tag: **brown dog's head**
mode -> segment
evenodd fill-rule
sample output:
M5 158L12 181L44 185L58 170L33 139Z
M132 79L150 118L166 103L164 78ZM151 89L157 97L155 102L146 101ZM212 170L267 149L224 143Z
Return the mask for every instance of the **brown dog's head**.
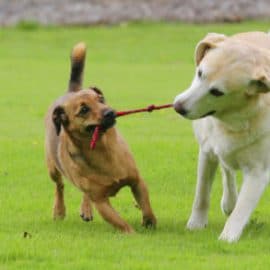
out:
M73 137L79 139L83 137L91 136L96 126L100 126L102 131L104 132L115 124L116 113L109 107L105 104L105 100L102 92L97 87L91 87L86 90L82 90L82 83L86 51L86 45L82 42L75 45L71 53L71 69L68 89L68 93L64 98L64 102L53 109L52 119L55 126L57 135L59 135L62 128Z
M71 94L69 98L63 104L56 107L53 112L53 122L55 126L57 135L60 133L62 127L71 135L77 138L87 137L91 136L96 126L100 126L103 132L112 127L115 123L116 114L109 106L105 104L105 100L103 94L97 87L93 87L86 90L82 90Z

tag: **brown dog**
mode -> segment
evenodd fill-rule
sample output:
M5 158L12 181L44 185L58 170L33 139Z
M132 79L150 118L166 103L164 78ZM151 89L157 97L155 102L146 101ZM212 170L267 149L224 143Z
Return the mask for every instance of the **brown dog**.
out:
M86 48L83 43L79 43L73 49L71 57L71 73L68 92L62 97L55 101L53 105L49 108L46 118L46 154L47 164L50 176L56 185L54 206L53 213L54 218L64 218L65 214L64 193L64 187L62 179L62 175L70 179L72 183L80 189L84 193L81 208L81 217L86 221L92 220L92 213L91 202L93 202L96 208L104 219L122 231L129 233L133 231L131 226L124 221L112 207L109 201L109 197L114 195L124 186L129 185L143 215L143 226L156 226L156 219L151 208L147 188L139 173L135 163L127 145L114 127L115 121L115 113L109 106L105 104L103 95L101 91L95 87L85 90L81 90L82 77L83 73ZM101 135L94 150L90 149L89 144L94 130L97 125L101 126Z

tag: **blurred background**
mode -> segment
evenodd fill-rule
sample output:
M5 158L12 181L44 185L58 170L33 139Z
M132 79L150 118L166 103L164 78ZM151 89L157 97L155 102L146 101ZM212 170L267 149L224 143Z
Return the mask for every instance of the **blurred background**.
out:
M22 21L33 21L45 25L51 24L58 25L77 25L100 24L106 23L111 24L133 20L162 21L206 22L236 22L248 19L267 19L270 15L270 1L268 0L207 0L113 0L49 0L0 0L0 25L5 26L15 25Z

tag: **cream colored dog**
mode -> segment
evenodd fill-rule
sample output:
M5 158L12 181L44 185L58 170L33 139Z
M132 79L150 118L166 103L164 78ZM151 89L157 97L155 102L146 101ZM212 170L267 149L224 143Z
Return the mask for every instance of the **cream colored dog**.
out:
M200 145L197 183L196 192L191 215L186 227L191 230L204 228L208 222L208 211L211 188L218 162L221 166L223 177L223 194L221 202L222 211L229 217L219 238L228 242L235 242L240 238L241 234L269 181L270 175L270 94L267 94L270 90L270 35L262 32L249 32L234 35L230 37L220 34L210 33L197 45L195 53L196 67L196 74L190 87L175 98L174 106L176 111L188 119L197 120L193 122L195 134ZM235 170L241 170L243 177L243 183L238 196L235 178Z

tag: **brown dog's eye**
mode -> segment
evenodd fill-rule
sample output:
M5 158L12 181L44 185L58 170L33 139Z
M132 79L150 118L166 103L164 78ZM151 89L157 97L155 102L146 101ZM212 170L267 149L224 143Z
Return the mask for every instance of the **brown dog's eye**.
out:
M82 106L79 112L79 115L82 116L86 115L90 110L90 108L86 105L82 105Z
M199 68L198 73L198 77L201 78L202 76L202 72Z
M103 96L99 96L99 102L103 104L105 103L105 98Z

